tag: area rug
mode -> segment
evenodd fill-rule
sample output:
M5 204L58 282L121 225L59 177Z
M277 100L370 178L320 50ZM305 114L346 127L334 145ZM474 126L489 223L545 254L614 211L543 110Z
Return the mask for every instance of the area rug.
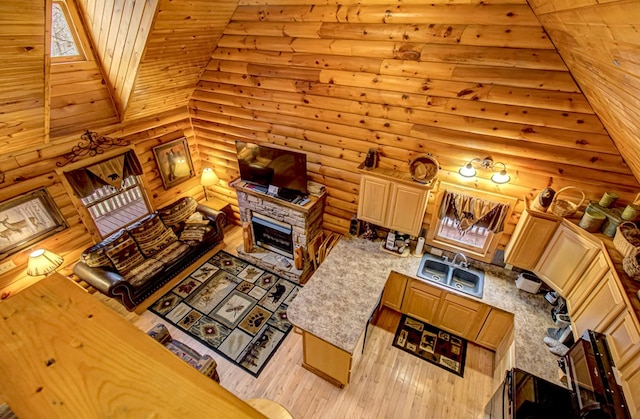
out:
M219 251L195 270L183 281L153 304L149 310L174 325L255 377L259 375L288 333L293 328L286 315L288 304L298 293L300 286L286 279L259 268L224 251Z
M403 315L394 337L393 346L398 348L436 365L446 370L463 377L466 356L467 342L465 339L418 320L406 315Z

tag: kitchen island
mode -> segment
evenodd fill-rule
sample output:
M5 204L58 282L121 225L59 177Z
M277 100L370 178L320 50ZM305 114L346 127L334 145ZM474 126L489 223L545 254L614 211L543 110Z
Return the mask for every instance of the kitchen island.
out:
M357 360L361 353L367 325L372 314L377 307L389 275L393 271L421 281L416 275L422 258L411 256L403 258L381 250L380 243L357 238L345 237L336 246L289 306L288 313L289 320L303 332L304 357L302 365L339 386L347 385L350 370L357 365ZM484 294L481 300L462 293L458 294L514 314L515 366L551 381L558 382L557 356L550 353L543 341L547 328L554 327L550 314L550 307L542 296L530 294L516 288L514 281L516 273L486 264L479 264L485 271ZM307 358L313 354L321 357L320 362L335 370L328 373L307 362ZM456 290L441 287L448 292L456 295ZM429 282L433 286L439 285Z

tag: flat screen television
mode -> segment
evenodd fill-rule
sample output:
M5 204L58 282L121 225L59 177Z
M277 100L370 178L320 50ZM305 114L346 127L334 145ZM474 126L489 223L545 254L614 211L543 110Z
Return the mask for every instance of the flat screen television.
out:
M305 154L277 148L238 141L236 141L237 156L241 179L247 182L267 187L271 185L279 188L278 195L286 199L291 199L299 195L307 195L307 181L306 158Z

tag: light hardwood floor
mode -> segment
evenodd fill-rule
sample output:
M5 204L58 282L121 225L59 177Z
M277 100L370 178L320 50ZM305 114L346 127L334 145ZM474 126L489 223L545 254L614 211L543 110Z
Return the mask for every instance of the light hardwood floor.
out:
M485 405L491 396L491 389L493 366L493 353L473 344L468 345L464 379L391 346L400 315L391 310L384 308L375 324L370 330L364 353L359 362L354 366L350 384L342 390L301 367L302 357L301 335L291 332L287 337L258 378L253 377L165 322L170 329L173 336L192 346L202 353L208 353L217 361L221 385L242 399L263 398L274 400L287 408L296 419L319 418L480 418ZM144 331L151 329L160 319L146 310L140 315L127 312L117 303L100 295L96 294L99 299L111 307ZM226 230L224 249L234 254L242 241L240 227L231 227Z

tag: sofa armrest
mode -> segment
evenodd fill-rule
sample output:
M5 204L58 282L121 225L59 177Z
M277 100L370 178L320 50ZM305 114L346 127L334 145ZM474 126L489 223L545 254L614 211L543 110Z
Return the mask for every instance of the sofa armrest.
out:
M126 281L123 277L117 273L103 268L94 268L90 267L84 262L80 261L74 266L73 270L76 275L96 289L106 295L113 296L111 290L118 284Z
M202 213L202 214L216 225L219 232L222 233L224 229L224 226L226 222L226 214L222 211L215 210L202 204L198 204L196 210Z

